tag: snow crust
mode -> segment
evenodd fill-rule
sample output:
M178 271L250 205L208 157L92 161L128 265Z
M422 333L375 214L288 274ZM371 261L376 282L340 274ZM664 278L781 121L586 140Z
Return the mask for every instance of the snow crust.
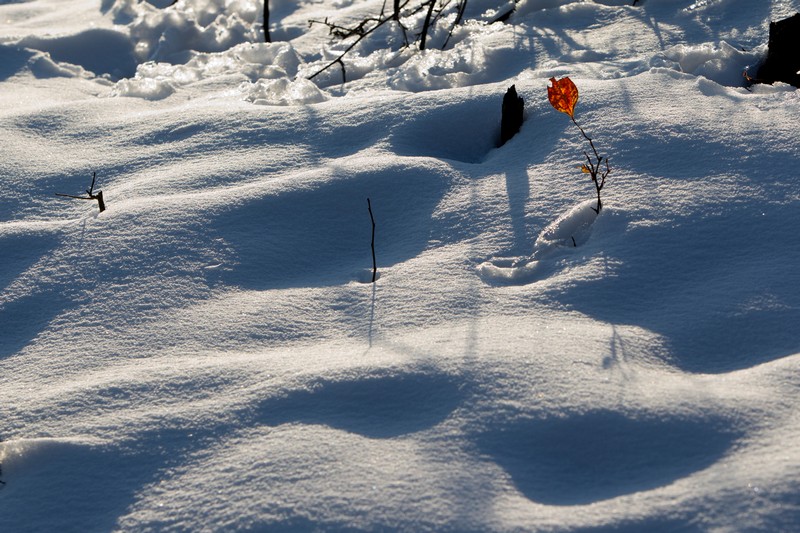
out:
M0 3L0 171L4 187L0 205L0 523L5 531L794 531L800 523L800 336L800 176L800 92L786 84L746 86L743 77L764 59L769 23L800 11L797 0L640 0L521 0L506 22L495 22L512 4L472 0L444 50L451 13L432 31L427 51L403 47L402 31L388 23L345 55L345 82L339 65L308 79L346 48L313 19L349 23L379 13L383 2L339 0L270 3L272 44L263 42L262 3L247 0L81 1L38 0ZM548 78L569 75L581 91L575 116L612 167L598 215L593 184L580 170L587 144L573 124L546 101ZM526 102L522 131L498 149L502 96L512 83ZM107 205L55 196L85 194L94 171ZM374 214L378 281L373 284L368 197ZM418 27L425 13L407 13L404 23Z

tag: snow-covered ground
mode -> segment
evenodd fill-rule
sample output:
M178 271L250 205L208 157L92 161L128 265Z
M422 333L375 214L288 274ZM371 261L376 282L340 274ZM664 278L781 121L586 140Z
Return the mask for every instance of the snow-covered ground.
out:
M510 8L500 0L472 0L443 52L453 11L432 30L426 51L405 47L399 26L389 22L344 56L346 84L339 64L307 80L347 47L310 19L349 24L380 13L382 0L278 0L270 4L272 44L263 43L260 0L180 0L172 6L127 0L0 0L0 466L1 531L797 531L800 519L800 92L785 84L745 88L742 72L765 58L769 22L800 12L800 0L569 0L522 0L507 22L488 23ZM547 102L548 79L570 76L581 92L575 116L611 164L599 216L592 211L595 188L580 168L587 145L573 124ZM501 98L512 83L525 101L526 119L519 134L498 149ZM108 208L54 194L83 195L94 172ZM379 280L372 284L368 197L375 217ZM406 12L412 38L426 14Z

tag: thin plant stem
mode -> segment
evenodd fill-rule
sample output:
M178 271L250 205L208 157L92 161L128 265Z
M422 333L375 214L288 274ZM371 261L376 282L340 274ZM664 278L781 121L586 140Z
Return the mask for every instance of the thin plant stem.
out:
M373 268L372 283L375 283L377 276L377 270L375 250L375 230L376 226L371 205L370 198L367 198L368 208L372 226L371 248L372 254Z

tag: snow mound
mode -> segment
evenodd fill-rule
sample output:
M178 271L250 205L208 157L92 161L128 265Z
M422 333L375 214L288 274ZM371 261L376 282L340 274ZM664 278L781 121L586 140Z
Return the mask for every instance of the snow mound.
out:
M38 78L67 77L89 76L87 72L80 66L54 61L50 53L17 46L5 45L0 45L0 81L28 71Z
M245 94L244 99L257 105L298 105L319 103L328 99L313 82L303 79L290 80L285 78L280 79L270 80L261 79L254 83L245 83L241 88Z
M742 73L748 70L755 72L757 63L764 57L765 51L764 47L760 47L752 51L748 52L735 48L722 40L719 44L706 43L698 45L679 44L664 51L651 60L651 66L655 68L668 68L685 73L704 77L721 85L735 87L744 87L748 82Z
M593 200L587 200L575 206L560 216L544 229L536 240L534 244L532 257L537 259L548 256L555 249L561 247L576 247L585 243L589 238L592 226L598 215L596 208L597 202Z
M154 100L165 98L181 88L190 87L197 84L216 87L220 90L239 93L243 99L257 104L272 105L293 105L319 103L327 98L311 81L295 77L301 59L289 43L243 43L221 53L189 53L190 59L182 64L174 64L150 61L138 66L135 77L118 81L112 91L112 96L131 96ZM237 82L235 90L230 87Z
M762 51L770 21L796 12L798 0L640 0L528 0L505 22L493 22L513 1L472 0L444 50L453 1L423 51L404 45L396 24L390 23L354 48L328 77L304 79L349 46L309 19L355 24L391 5L380 0L278 0L270 3L274 44L263 43L259 0L113 0L79 1L0 2L0 172L6 193L0 195L0 516L3 532L48 531L563 531L794 531L800 523L800 335L800 176L800 92L785 86L730 87L749 51ZM612 161L613 181L598 215L589 177L576 170L587 141L547 100L548 77L570 75L581 92L577 118ZM513 84L525 100L527 119L514 139L497 148L503 94ZM82 194L95 170L108 209L99 215L96 203L55 197L55 192ZM133 56L136 74L114 81L113 49ZM370 198L379 282L370 284L372 265ZM409 10L404 19L416 32L426 13Z
M55 61L79 66L99 76L107 76L113 79L118 79L132 76L135 72L137 62L134 53L134 47L128 36L123 33L114 30L97 28L88 30L72 35L53 37L28 36L18 41L18 46L46 52Z
M131 0L117 0L111 11L122 21L133 18L127 25L132 41L136 43L136 54L140 61L155 61L173 63L185 63L190 52L222 52L239 44L264 42L261 25L256 23L260 3L244 0L225 1L221 0L184 0L164 9L160 9L145 2L135 2Z
M545 266L542 262L560 251L576 248L586 243L590 236L592 227L598 215L595 200L587 200L573 207L544 228L535 241L532 255L528 257L508 259L496 258L478 265L478 272L484 279L514 283L527 283L538 280L538 275Z

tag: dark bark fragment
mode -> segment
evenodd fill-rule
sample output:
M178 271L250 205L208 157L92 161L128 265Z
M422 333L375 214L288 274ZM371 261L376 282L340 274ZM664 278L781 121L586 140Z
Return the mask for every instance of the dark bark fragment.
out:
M507 91L503 99L502 107L501 130L501 137L500 144L501 146L513 137L520 129L523 121L524 105L524 99L518 96L514 84Z

